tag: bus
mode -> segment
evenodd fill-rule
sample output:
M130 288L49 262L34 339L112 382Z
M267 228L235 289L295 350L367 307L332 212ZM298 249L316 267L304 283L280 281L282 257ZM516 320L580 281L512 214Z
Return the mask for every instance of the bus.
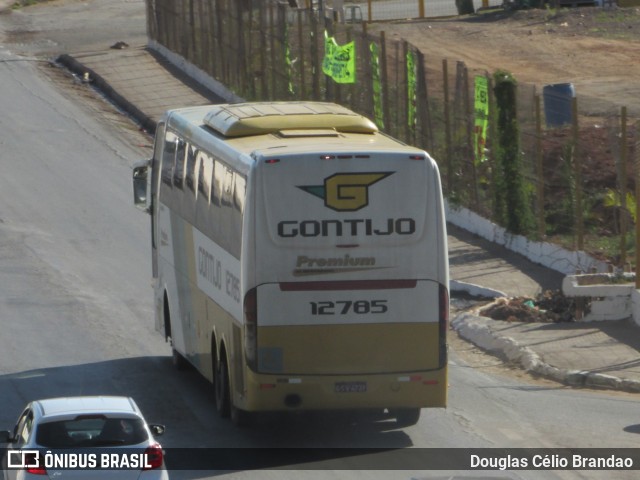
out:
M418 422L422 408L447 406L447 337L449 310L449 284L447 238L441 183L437 164L427 153L381 133L372 121L332 102L257 102L190 107L167 111L157 125L153 157L133 168L134 203L151 215L151 245L156 329L170 342L176 367L191 364L214 385L216 410L237 424L247 423L253 412L298 411L366 411L382 413L404 427Z

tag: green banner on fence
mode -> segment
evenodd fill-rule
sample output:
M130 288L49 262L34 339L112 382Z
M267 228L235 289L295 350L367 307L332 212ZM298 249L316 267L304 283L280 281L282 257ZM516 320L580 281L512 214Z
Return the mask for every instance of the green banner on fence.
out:
M325 54L322 67L324 73L332 78L335 82L340 84L355 83L355 42L353 41L343 45L338 45L334 37L329 37L325 30Z
M408 126L412 132L416 129L416 105L417 85L416 62L416 54L412 51L408 51L406 55L407 79L407 95L408 101L407 120Z
M485 147L487 136L487 130L489 114L488 87L488 81L486 76L475 76L475 113L474 136L474 159L477 164L486 160L485 151Z
M377 44L372 42L369 47L371 54L372 89L373 93L373 100L375 123L382 130L384 130L384 120L382 104L382 92L380 74L380 62L378 48Z

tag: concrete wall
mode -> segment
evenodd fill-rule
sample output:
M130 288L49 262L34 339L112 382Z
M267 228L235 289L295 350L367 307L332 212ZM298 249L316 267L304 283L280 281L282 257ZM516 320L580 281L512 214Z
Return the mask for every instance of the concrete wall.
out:
M598 260L583 252L569 251L557 245L545 242L536 242L519 235L510 234L503 228L465 208L453 206L446 202L445 209L447 221L457 226L495 243L502 245L511 250L524 256L533 262L567 275L574 275L577 271L586 272L594 271L601 273L608 272L608 264ZM640 326L640 291L632 288L630 297L624 299L616 298L602 300L597 306L597 319L602 319L608 316L610 307L615 306L616 311L623 307L617 304L622 302L627 310L630 309L635 323ZM609 307L607 302L614 302ZM615 297L620 297L616 292Z

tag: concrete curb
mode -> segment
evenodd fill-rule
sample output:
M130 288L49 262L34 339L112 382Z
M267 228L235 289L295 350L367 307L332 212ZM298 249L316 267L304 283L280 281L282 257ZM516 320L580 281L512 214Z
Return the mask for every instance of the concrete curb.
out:
M85 66L68 54L62 54L55 61L60 64L75 74L82 78L85 73L89 75L90 81L100 92L140 123L141 127L151 134L155 134L156 122L121 95L101 76L91 69Z
M450 286L450 292L460 292L465 293L474 297L492 298L507 297L508 295L501 291L466 282L455 280L450 280L449 284Z
M518 343L515 339L497 334L492 331L490 324L492 320L486 317L479 316L473 312L464 312L454 318L451 322L452 328L462 337L482 349L517 363L526 371L574 387L588 387L592 388L616 390L636 393L640 392L640 381L620 378L608 375L586 371L562 369L553 366L546 363L531 349Z
M156 41L149 39L147 49L154 52L182 72L206 89L223 99L228 103L242 103L247 100L237 95L223 84L215 79L195 65L190 62L180 55L170 50Z

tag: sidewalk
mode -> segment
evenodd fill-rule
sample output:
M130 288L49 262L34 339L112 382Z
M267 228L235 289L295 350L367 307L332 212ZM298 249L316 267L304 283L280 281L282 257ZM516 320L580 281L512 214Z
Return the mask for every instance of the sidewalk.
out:
M452 319L452 327L464 338L521 365L531 372L571 385L640 392L640 328L631 321L547 324L497 321L465 312ZM155 53L144 47L138 47L74 56L63 55L57 60L80 77L88 73L89 81L140 122L145 129L153 133L155 123L165 110L172 108L223 102L221 98L195 82ZM459 291L480 295L534 296L547 289L559 289L562 279L561 274L535 264L504 248L483 240L461 229L449 226L449 241L451 281L452 295Z

